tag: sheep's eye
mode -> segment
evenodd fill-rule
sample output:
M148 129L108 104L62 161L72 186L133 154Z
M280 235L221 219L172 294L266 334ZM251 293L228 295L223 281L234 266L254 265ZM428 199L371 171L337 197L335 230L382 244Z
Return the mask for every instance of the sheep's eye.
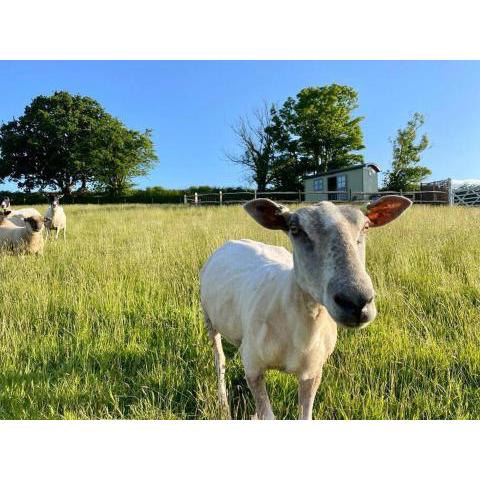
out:
M290 231L294 236L299 234L300 233L300 229L298 225L292 224L290 227Z

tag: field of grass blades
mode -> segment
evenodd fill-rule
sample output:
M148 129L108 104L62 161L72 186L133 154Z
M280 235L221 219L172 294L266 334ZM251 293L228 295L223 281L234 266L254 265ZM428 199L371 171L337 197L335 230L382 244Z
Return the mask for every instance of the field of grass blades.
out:
M213 355L203 324L199 300L199 269L213 250L229 239L249 238L290 248L287 237L280 232L268 231L255 224L239 206L201 207L141 205L65 206L68 219L67 242L49 240L43 257L0 256L0 419L211 419L219 417ZM324 377L315 401L314 418L322 419L480 419L480 208L414 206L394 224L368 232L367 263L377 294L378 317L372 325L361 331L339 330L338 346L324 369ZM253 401L247 388L238 354L226 345L228 386L233 417L246 420L254 413ZM268 376L268 387L276 418L294 419L297 415L296 378L272 371Z

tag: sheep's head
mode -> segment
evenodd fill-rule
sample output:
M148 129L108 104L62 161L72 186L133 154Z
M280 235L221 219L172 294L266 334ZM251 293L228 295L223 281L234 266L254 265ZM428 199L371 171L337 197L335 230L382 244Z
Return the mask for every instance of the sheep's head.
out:
M4 211L0 211L0 226L4 221L11 213L11 211L7 210L2 210Z
M63 195L59 194L48 194L49 203L53 209L57 208L60 204L60 199L63 198Z
M45 221L45 217L37 216L32 216L24 219L24 220L28 230L29 229L33 232L41 232L43 228Z
M336 205L330 202L323 202L291 212L288 208L266 199L252 200L245 205L245 209L258 223L267 228L286 231L290 239L293 247L294 270L297 284L317 302L325 306L332 317L339 324L349 327L362 327L373 321L377 313L374 298L374 288L365 267L366 232L369 228L383 226L396 218L411 205L411 201L401 196L386 196L369 205L365 214L358 208L347 205Z
M8 209L10 206L10 198L8 197L4 197L0 203L0 208L4 210Z

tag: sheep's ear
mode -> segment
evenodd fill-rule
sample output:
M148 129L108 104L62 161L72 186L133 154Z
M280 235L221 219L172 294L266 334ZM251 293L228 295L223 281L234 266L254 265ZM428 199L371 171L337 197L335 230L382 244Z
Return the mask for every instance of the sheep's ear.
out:
M289 209L268 199L257 199L247 202L244 207L248 214L254 218L259 224L268 229L288 231L288 217L290 213Z
M387 195L371 203L367 207L367 211L366 215L370 222L369 227L379 227L387 224L399 217L402 213L412 205L412 201L405 197L394 195Z

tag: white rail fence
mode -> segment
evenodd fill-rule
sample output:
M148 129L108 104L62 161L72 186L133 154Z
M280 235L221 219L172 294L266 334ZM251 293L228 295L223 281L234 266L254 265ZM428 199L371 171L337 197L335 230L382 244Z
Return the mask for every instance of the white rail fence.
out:
M448 192L441 190L435 190L414 191L355 192L351 191L326 191L322 192L314 191L287 191L283 192L277 191L262 192L255 190L249 190L237 192L223 192L223 191L204 193L200 193L196 192L192 195L184 195L184 204L197 206L206 205L223 205L244 203L246 201L258 198L267 198L284 203L289 203L316 202L325 200L342 203L364 203L386 195L396 194L405 196L411 199L415 204L451 204Z

